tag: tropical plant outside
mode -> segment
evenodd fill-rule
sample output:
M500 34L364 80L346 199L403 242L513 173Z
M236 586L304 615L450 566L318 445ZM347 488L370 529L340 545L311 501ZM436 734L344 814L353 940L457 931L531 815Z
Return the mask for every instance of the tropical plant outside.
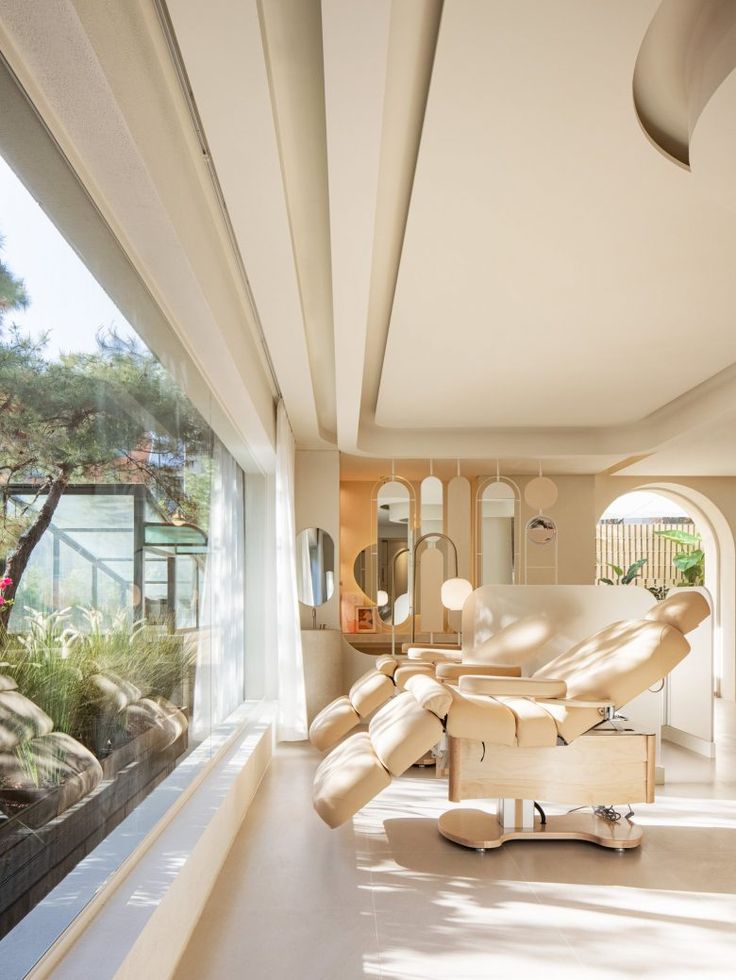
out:
M610 585L625 585L632 584L639 575L642 569L647 562L646 558L635 561L626 570L612 563L607 563L607 567L610 567L616 577L615 581L609 577L600 577L598 580L599 583Z
M701 539L700 535L680 530L655 531L657 536L683 546L683 549L673 556L672 562L675 567L682 575L684 580L683 585L690 586L703 586L705 582L705 554L701 546Z

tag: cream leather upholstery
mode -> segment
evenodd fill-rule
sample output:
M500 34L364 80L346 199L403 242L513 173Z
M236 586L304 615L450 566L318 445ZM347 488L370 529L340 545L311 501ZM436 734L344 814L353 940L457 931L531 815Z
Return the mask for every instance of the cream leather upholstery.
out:
M493 664L483 665L467 663L463 664L437 664L435 670L436 679L446 682L458 681L460 677L471 674L475 676L508 677L521 677L521 666L516 666Z
M416 662L399 666L394 675L394 682L398 691L403 691L408 681L413 677L420 675L431 677L435 677L435 668L433 664L427 663Z
M461 692L492 695L511 696L516 694L526 698L564 698L567 693L567 684L561 680L545 680L534 678L508 677L473 675L460 676L458 684Z
M418 675L407 680L406 689L414 696L421 707L436 714L438 718L444 719L447 714L452 703L452 694L448 688L433 678L425 675Z
M403 692L384 706L374 717L369 724L368 733L377 756L386 769L394 776L401 775L441 738L443 729L440 720L432 711L422 708L410 692Z
M679 630L682 634L687 634L697 627L709 614L710 610L707 601L703 595L699 593L678 590L672 592L666 599L660 602L649 611L645 618L649 621L666 623Z
M353 707L361 718L366 717L393 695L393 681L380 670L372 670L361 676L351 687L348 696Z
M324 751L335 745L362 720L347 696L341 696L326 706L313 720L309 729L309 738L311 742L317 749Z
M322 760L315 776L313 794L313 802L316 811L328 826L334 828L342 824L391 783L391 776L379 760L374 750L368 733L358 733L353 735Z
M456 688L451 688L453 696L453 703L447 716L446 727L447 734L453 737L462 737L502 745L512 746L516 744L516 717L513 711L500 700L470 693L462 693Z
M408 656L409 660L421 661L425 663L462 663L462 655L460 650L448 650L439 648L419 647L412 647L408 652Z
M473 649L471 658L475 664L505 664L520 665L533 658L552 632L552 625L536 623L532 630L524 620L510 624Z
M375 662L375 669L392 678L400 662L395 658L388 655L384 655L377 658Z
M484 743L484 752L498 746L541 749L572 741L602 722L604 705L622 706L667 675L691 649L682 632L694 629L711 611L700 593L681 592L665 610L655 606L646 619L613 624L571 648L529 678L474 676L461 677L458 686L442 685L427 676L416 676L407 682L407 690L384 705L370 722L368 735L354 735L322 762L315 781L315 808L331 827L349 818L368 800L368 788L385 782L375 766L385 774L399 775L439 740L443 728L449 736Z

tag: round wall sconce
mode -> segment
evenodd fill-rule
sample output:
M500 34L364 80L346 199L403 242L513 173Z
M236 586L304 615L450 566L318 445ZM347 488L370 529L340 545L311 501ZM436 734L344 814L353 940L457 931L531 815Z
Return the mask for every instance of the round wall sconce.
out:
M472 584L468 581L462 578L452 578L447 580L442 584L441 591L441 602L446 609L453 611L458 611L462 610L466 600L473 590Z

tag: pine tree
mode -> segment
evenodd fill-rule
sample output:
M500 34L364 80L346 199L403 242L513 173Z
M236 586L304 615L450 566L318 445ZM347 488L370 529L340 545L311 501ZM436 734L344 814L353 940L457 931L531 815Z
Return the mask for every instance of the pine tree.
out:
M203 421L154 357L139 345L111 333L98 335L97 352L63 354L56 360L46 357L47 337L36 341L5 321L9 312L29 302L22 282L0 264L0 489L3 498L0 519L0 558L5 557L4 575L13 582L4 589L5 605L0 606L0 633L7 625L13 600L35 547L50 524L61 497L72 482L143 481L170 506L192 511L181 477L188 461L210 449L211 434ZM36 498L20 512L9 500L11 484L28 482L37 487Z

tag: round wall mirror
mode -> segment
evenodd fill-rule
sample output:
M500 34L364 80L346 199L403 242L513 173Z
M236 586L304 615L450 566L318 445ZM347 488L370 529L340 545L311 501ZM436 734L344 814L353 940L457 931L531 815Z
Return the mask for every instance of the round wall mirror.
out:
M547 545L553 542L557 533L556 523L550 518L542 515L540 515L528 521L527 528L527 538L530 543L543 546Z
M297 587L299 601L304 605L315 607L322 605L333 596L335 585L335 549L333 540L329 533L319 528L307 528L298 533L296 541Z

